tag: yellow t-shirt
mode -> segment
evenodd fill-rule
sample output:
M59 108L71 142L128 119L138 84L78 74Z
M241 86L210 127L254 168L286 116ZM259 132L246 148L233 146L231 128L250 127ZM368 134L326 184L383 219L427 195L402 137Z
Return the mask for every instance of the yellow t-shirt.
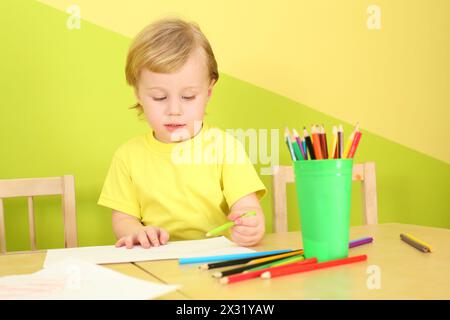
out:
M255 192L260 200L267 191L250 161L242 144L230 134L220 129L204 124L199 133L191 139L176 143L163 143L155 138L152 131L132 139L118 148L114 156L97 204L120 211L140 219L143 224L164 228L168 231L171 240L203 239L206 232L228 221L229 208L242 197Z

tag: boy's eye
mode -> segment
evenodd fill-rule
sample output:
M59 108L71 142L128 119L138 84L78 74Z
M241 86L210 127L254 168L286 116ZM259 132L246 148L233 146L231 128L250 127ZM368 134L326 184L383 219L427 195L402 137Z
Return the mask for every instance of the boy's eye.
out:
M153 100L156 101L161 101L165 99L167 97L153 97Z
M183 96L182 98L186 100L193 100L195 98L195 94L194 96Z

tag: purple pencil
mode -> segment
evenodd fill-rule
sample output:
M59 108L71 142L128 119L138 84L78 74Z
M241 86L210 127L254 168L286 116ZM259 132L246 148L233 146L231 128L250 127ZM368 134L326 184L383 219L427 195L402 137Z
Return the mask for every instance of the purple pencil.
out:
M349 248L353 248L361 245L373 242L373 238L371 237L366 237L368 238L363 238L351 241L349 244Z

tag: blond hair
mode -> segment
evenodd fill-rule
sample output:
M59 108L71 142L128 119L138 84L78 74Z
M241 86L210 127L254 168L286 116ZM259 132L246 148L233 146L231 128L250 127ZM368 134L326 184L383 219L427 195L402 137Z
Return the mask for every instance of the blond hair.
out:
M147 26L136 36L131 45L128 52L125 71L127 83L132 86L137 90L141 70L145 68L153 72L162 73L168 73L176 71L183 66L188 59L192 51L199 47L203 48L206 56L206 62L210 80L218 81L219 75L217 65L212 49L209 42L196 23L182 20L178 18L164 18L153 23ZM143 115L143 107L138 103L131 107L131 109L138 109L139 115Z

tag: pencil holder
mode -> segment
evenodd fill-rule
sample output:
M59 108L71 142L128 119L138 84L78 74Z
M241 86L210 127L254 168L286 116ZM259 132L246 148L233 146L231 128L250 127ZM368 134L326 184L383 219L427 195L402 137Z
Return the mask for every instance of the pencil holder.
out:
M319 262L348 257L352 176L353 159L328 159L326 160L294 161L295 182L300 215L303 246L306 258L316 257Z

